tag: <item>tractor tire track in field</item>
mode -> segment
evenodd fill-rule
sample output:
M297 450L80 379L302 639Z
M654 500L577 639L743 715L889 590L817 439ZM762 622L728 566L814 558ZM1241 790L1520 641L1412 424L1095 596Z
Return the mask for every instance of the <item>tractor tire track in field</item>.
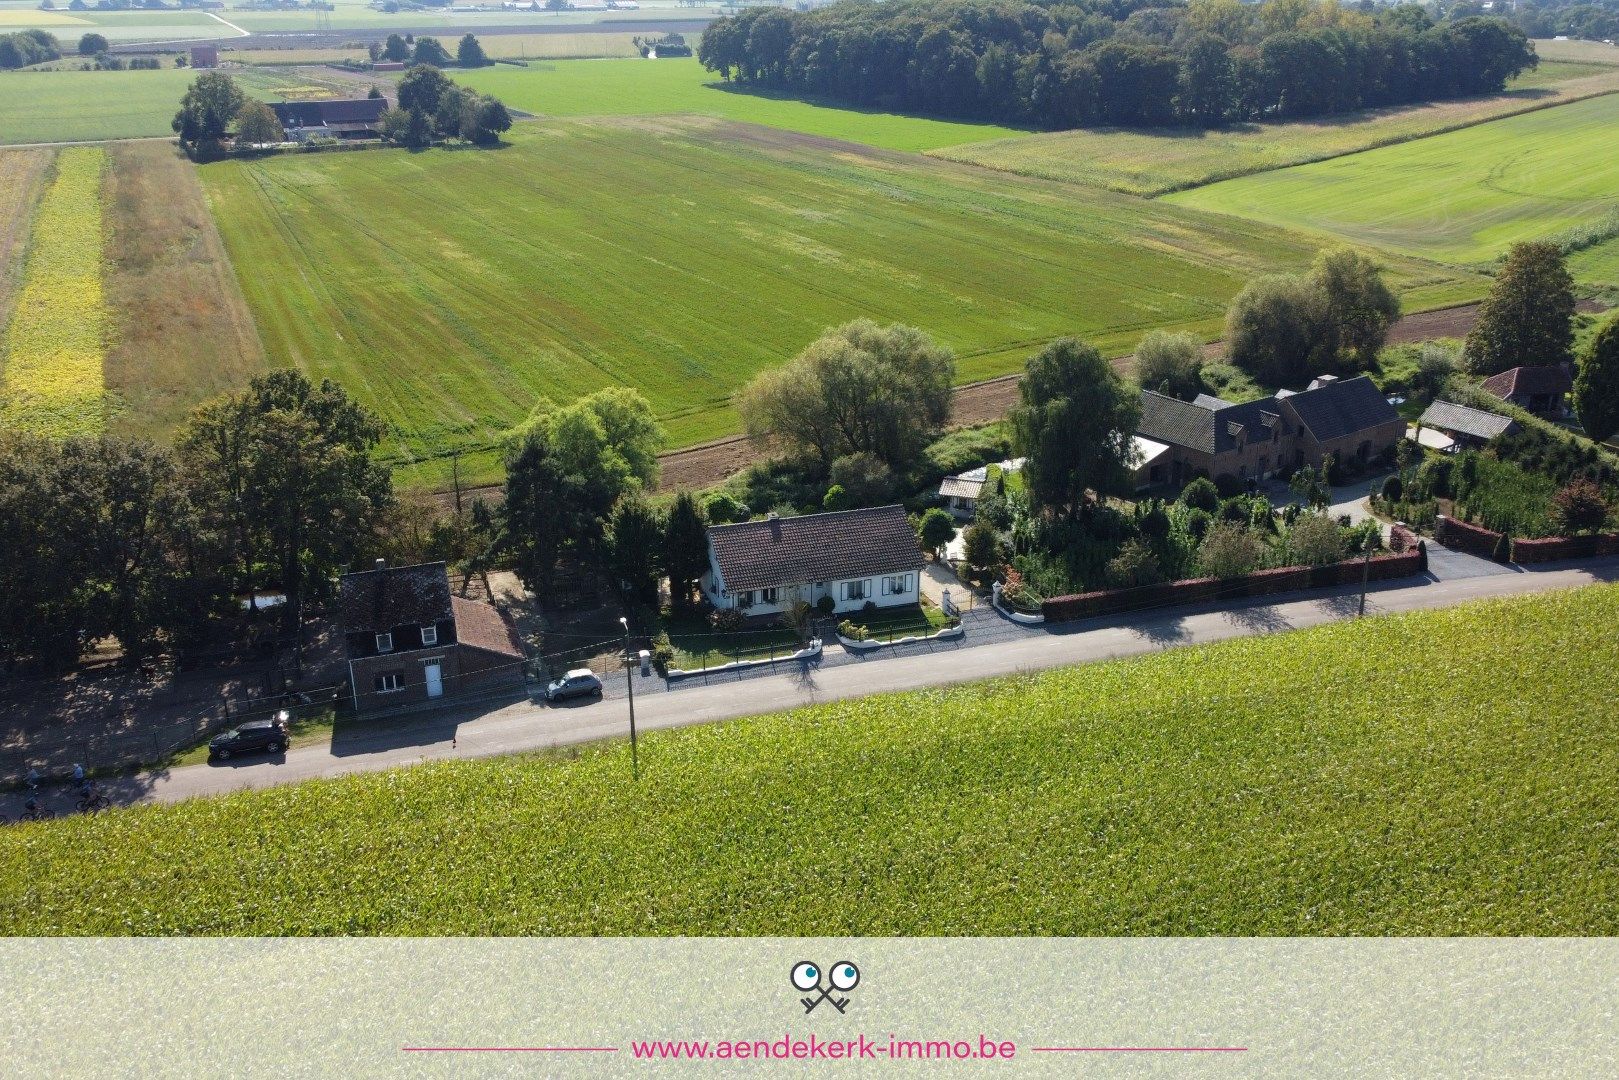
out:
M744 435L735 435L660 455L659 493L712 488L764 456ZM955 388L949 426L959 428L984 424L1003 418L1018 399L1019 374L1011 374ZM1476 320L1479 306L1475 303L1403 316L1390 330L1388 344L1408 344L1437 339L1464 337ZM463 499L481 498L497 502L503 489L498 484L463 490ZM1607 309L1595 300L1581 300L1577 310L1596 314ZM1112 364L1123 373L1128 372L1133 356L1115 357ZM1205 346L1205 355L1213 359L1221 354L1224 344L1216 341ZM440 505L453 506L453 494L435 493Z

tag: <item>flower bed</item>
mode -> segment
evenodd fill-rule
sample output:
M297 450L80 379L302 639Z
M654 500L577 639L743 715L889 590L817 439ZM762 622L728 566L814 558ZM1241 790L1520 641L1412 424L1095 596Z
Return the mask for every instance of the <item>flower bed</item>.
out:
M1410 550L1402 553L1376 556L1368 560L1356 558L1322 566L1273 568L1233 579L1199 578L1128 589L1104 590L1045 600L1042 613L1049 624L1129 611L1242 598L1359 582L1364 574L1367 580L1386 580L1421 573L1427 562L1421 550Z

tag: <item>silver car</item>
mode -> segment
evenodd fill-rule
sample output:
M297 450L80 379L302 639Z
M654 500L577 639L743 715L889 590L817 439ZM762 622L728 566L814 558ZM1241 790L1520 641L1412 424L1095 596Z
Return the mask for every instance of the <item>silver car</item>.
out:
M565 675L549 683L544 694L548 701L555 702L577 697L600 697L603 693L603 684L599 677L587 667L567 671Z

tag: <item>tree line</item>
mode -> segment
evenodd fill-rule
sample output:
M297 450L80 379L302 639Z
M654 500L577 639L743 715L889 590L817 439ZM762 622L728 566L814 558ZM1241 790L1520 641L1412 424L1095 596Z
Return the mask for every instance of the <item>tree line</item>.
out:
M1438 21L1419 5L1342 7L1331 0L1269 0L1255 5L1232 0L1193 0L1184 6L1157 0L1073 0L1063 3L1016 0L900 0L879 4L848 1L805 13L760 6L717 20L705 31L697 55L708 69L745 84L856 105L1065 128L1091 124L1216 126L1233 121L1302 117L1501 91L1509 79L1539 62L1524 32L1505 19L1476 16Z
M1562 36L1597 41L1619 40L1619 0L1518 0L1509 17L1532 38L1548 38Z
M25 30L16 33L0 34L0 70L11 70L60 59L62 55L60 44L54 36L42 30Z

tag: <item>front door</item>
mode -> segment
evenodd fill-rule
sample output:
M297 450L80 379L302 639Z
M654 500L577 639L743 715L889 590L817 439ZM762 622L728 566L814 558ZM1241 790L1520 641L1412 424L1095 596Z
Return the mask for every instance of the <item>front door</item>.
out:
M436 698L442 696L443 692L441 663L437 661L432 661L425 664L426 690L428 698Z

